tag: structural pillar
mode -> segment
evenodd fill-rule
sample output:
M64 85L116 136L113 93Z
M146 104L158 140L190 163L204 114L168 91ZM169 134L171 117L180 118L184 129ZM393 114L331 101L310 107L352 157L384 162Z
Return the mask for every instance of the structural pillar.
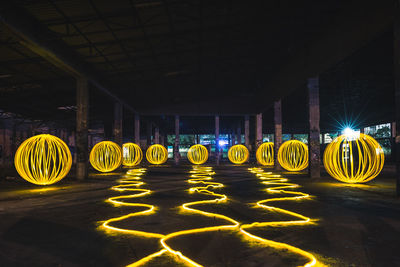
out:
M250 119L249 115L246 115L245 118L244 134L245 136L245 145L248 149L250 144L249 140L250 124Z
M161 132L160 135L160 144L163 146L165 146L165 136L166 136L164 132Z
M148 121L147 124L147 130L146 143L147 147L151 146L152 144L152 122Z
M174 158L175 164L179 164L180 157L179 148L180 135L179 132L179 124L180 120L179 115L175 115L175 137L174 148L173 153L174 151Z
M139 114L135 114L134 123L134 135L135 143L140 146L140 116Z
M277 159L277 155L279 148L282 143L282 117L281 104L281 100L274 102L274 122L275 126L274 137L274 158L275 168L276 170L280 170L282 169Z
M154 139L154 143L156 144L160 144L160 138L159 127L155 127Z
M236 135L237 144L241 144L242 143L241 134L241 128L239 123L239 127L238 125Z
M309 78L307 83L309 99L309 173L311 178L320 178L320 118L319 95L319 77L315 77L313 78Z
M395 123L396 131L394 140L395 144L395 151L396 158L395 156L396 166L396 195L400 198L400 46L400 13L399 15L400 9L400 0L395 1L394 18L393 29L394 33L393 56L394 67L395 101Z
M76 177L79 181L87 178L88 174L88 127L89 95L89 91L88 82L86 78L80 77L77 79L76 106L77 104L76 119L76 160Z
M258 113L260 114L256 114L256 130L255 147L255 152L258 148L262 143L262 113Z
M219 137L219 118L220 120L219 115L215 115L215 150L216 160L216 164L219 165L220 158L220 154Z
M200 144L200 136L198 133L196 136L196 144Z
M115 102L114 107L114 127L113 131L114 137L115 142L120 146L122 146L123 140L122 120L123 112L123 107L121 103L119 102Z

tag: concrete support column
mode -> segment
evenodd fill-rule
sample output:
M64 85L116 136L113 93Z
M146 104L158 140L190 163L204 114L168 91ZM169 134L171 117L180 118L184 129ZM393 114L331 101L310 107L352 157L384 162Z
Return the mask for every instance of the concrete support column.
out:
M240 123L238 127L237 126L236 136L237 144L241 144L242 143L241 134L241 130Z
M245 118L244 129L245 141L245 145L248 149L250 144L249 140L250 124L250 119L249 115L246 115Z
M274 154L275 170L280 170L282 169L277 159L277 155L279 148L282 143L282 117L281 104L281 100L274 102L274 122L275 126L274 139Z
M76 104L77 105L76 118L76 138L75 142L76 148L76 177L79 181L87 178L88 174L88 122L89 100L89 90L88 83L87 79L82 77L77 79Z
M196 144L200 144L200 136L198 133L196 136Z
M313 78L309 78L307 83L309 99L309 174L311 178L320 178L320 118L319 95L319 77L315 77Z
M135 114L134 123L134 140L136 144L140 146L140 116L139 114Z
M152 145L152 122L148 121L147 124L147 129L146 142L146 146L148 147Z
M255 152L262 143L262 113L258 113L260 114L256 114L256 127L255 150L254 150Z
M395 118L396 132L394 140L395 144L395 149L394 154L395 152L396 170L396 193L399 198L400 196L400 12L400 0L395 1L394 15L395 14L393 26L394 36L393 52L394 54L393 63L394 61L395 97Z
M121 103L117 102L115 102L114 107L114 126L113 130L114 140L119 146L122 146L123 140L123 132L122 123L123 111L123 107Z
M219 122L220 118L219 115L215 115L215 150L216 160L216 164L219 165L220 159L220 154L219 137L220 132L219 125L220 127Z
M174 158L175 164L179 164L180 157L179 148L180 135L179 131L180 129L179 124L180 120L179 115L175 115L175 138L173 154L174 152Z
M396 150L395 146L396 146L395 140L396 134L396 122L391 122L391 140L390 138L391 146L391 156L390 158L392 162L396 162Z
M160 144L164 146L165 146L165 138L166 136L163 131L161 134L160 132Z
M159 127L155 127L154 139L154 143L156 144L160 144L160 138Z
M232 145L236 145L237 143L236 139L235 136L236 138L235 133L233 129L231 135Z

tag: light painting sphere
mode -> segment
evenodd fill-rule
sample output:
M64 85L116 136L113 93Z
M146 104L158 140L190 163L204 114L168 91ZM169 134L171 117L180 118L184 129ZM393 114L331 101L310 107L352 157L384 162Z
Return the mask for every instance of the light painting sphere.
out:
M90 157L89 157L91 165L97 170L101 172L110 172L116 169L121 165L122 161L122 151L119 145L113 142L109 141L103 141L96 144L92 149L90 153Z
M256 152L256 158L259 163L260 164L266 166L273 166L274 164L274 144L271 142L267 142L260 145Z
M125 166L131 167L137 165L142 161L143 157L143 153L141 149L137 144L131 143L126 143L122 145L123 160L122 164Z
M65 177L70 170L72 163L72 158L71 153L67 145L59 138L55 136L47 134L40 134L32 137L24 141L19 147L15 154L14 163L17 171L22 178L31 183L39 185L48 185L56 183Z
M303 170L308 167L308 149L307 145L300 141L296 140L290 140L283 143L280 147L278 151L277 158L280 165L285 169L289 171L299 171Z
M152 164L158 165L162 164L166 162L168 158L168 153L167 149L163 146L159 144L154 144L147 149L146 154L147 161Z
M378 142L375 139L368 135L362 133L358 136L354 137L342 135L334 139L326 148L324 154L324 166L328 173L334 178L340 181L348 183L364 183L369 181L376 177L382 170L384 163L384 154L382 149Z
M231 147L228 151L228 157L231 162L235 164L242 164L246 162L248 160L249 156L249 152L247 148L243 145L238 144Z
M187 155L189 161L194 164L202 164L206 162L208 158L208 151L206 147L200 144L196 144L189 148Z

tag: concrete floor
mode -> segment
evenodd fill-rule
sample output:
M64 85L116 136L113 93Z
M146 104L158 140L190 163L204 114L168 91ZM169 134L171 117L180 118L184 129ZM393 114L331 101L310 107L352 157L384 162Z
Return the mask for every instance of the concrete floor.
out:
M125 266L161 249L158 238L148 238L132 235L106 232L99 227L104 220L143 210L137 207L116 207L105 201L109 197L127 194L109 190L128 169L122 169L117 172L105 175L93 173L86 182L76 182L69 176L57 184L44 189L29 184L21 179L4 179L0 181L0 266ZM251 232L263 238L289 244L311 253L324 265L335 266L400 266L400 255L396 253L400 242L400 200L394 197L394 184L393 170L389 165L380 176L366 185L353 187L342 184L329 177L313 180L300 173L292 174L283 172L282 176L303 187L293 190L311 194L313 198L300 201L283 201L270 204L316 219L314 224L285 227L258 227ZM179 206L186 202L212 198L199 194L189 194L188 190L191 186L187 181L191 165L174 166L165 165L156 167L147 165L147 173L141 178L146 184L139 187L152 190L151 194L134 200L131 202L153 204L158 210L149 216L139 216L117 223L118 227L166 234L180 230L225 224L221 219L180 212ZM181 236L169 240L169 245L203 266L299 266L308 262L305 258L289 251L276 249L244 239L237 231L219 231ZM215 181L226 186L212 191L228 195L229 201L222 203L196 206L202 210L225 215L242 223L266 221L291 220L290 216L253 207L257 201L281 196L281 194L268 194L265 190L268 186L261 184L254 174L248 171L248 166L234 166L227 163L217 167L213 165ZM167 253L148 262L145 266L182 266L183 262Z

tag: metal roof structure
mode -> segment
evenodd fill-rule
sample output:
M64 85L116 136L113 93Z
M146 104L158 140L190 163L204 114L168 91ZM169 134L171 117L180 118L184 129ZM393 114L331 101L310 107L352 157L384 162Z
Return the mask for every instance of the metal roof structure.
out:
M264 112L266 119L274 100L284 98L284 121L294 129L303 130L295 124L307 120L306 98L303 94L307 78L320 74L322 128L334 128L334 122L343 115L343 107L352 119L366 115L360 124L391 119L393 85L391 59L393 11L390 1L369 2L356 0L346 1L254 1L248 2L233 0L219 1L141 0L46 0L20 0L0 2L0 109L17 113L27 117L66 121L74 119L76 76L83 75L91 80L90 119L111 120L113 100L123 101L128 116L136 112L146 116L159 116L164 115L208 116L216 114L235 116ZM285 107L292 109L298 105L297 112L285 112Z

